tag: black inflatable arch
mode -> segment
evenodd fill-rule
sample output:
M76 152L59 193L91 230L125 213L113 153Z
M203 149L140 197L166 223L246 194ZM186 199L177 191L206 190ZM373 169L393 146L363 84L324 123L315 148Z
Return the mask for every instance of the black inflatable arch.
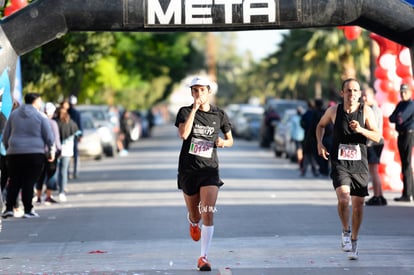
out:
M161 31L165 32L184 31L224 31L274 29L285 29L338 26L345 25L358 25L409 48L414 63L414 6L403 0L389 0L385 1L375 0L204 0L201 5L196 0L37 0L23 9L0 21L0 73L8 70L11 87L13 87L14 74L17 57L45 44L70 32L85 31L119 31L152 32Z

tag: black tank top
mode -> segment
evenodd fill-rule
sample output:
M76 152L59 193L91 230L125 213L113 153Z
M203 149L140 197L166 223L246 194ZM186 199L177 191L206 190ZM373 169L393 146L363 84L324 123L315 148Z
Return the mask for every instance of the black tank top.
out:
M364 135L357 133L350 129L349 122L356 119L362 127L365 127L363 110L365 105L361 103L359 107L355 112L347 113L344 111L343 104L338 104L334 128L333 141L333 145L331 154L332 172L339 171L344 171L350 173L368 173L368 167L366 143L367 139ZM361 160L338 160L338 150L340 144L358 144L361 151Z

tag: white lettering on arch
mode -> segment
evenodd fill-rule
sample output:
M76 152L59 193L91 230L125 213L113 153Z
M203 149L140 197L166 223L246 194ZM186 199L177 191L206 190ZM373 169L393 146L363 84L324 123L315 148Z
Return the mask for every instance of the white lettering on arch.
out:
M171 0L167 9L165 13L164 13L160 4L158 1L150 0L148 0L147 3L148 11L147 9L148 20L148 24L156 24L156 22L155 18L159 19L160 24L170 24L172 18L174 17L174 24L181 24L181 11L182 13L181 4L181 0Z
M146 18L146 23L149 25L171 26L178 25L212 25L223 20L225 24L235 24L234 19L235 15L242 18L242 24L250 24L255 16L267 17L267 19L262 19L263 23L276 23L276 0L167 0L163 1L159 0L146 0L145 10ZM213 10L213 6L222 6L223 13L224 17L214 17Z
M186 0L185 3L185 23L188 24L212 24L213 22L212 16L211 13L211 5L213 4L213 0Z

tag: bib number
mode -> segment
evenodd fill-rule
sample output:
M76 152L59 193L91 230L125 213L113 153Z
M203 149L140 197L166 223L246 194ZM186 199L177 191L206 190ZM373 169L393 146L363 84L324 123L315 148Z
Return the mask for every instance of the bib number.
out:
M361 160L361 153L360 146L357 144L340 144L338 150L338 160L351 160L349 161Z
M211 141L208 141L196 138L192 138L190 147L189 152L191 154L206 158L211 158L212 156L214 145L215 144Z

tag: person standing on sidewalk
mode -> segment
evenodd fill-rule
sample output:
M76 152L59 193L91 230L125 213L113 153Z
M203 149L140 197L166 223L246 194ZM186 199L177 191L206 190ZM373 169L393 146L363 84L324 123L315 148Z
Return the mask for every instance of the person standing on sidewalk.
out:
M70 172L70 163L69 166L68 170L69 176L70 176L74 179L77 179L79 177L79 173L80 161L78 150L78 144L81 140L82 138L82 134L83 130L81 121L81 114L76 108L78 101L77 97L75 95L71 95L68 100L69 104L69 109L68 107L67 111L69 114L71 119L75 122L78 128L80 134L75 137L73 144L74 148L73 149L73 165L72 172Z
M7 190L6 209L2 216L4 218L13 217L13 209L19 192L22 191L22 199L24 207L24 218L32 218L39 216L33 209L32 199L33 199L34 184L38 181L44 166L45 160L45 149L47 146L48 154L48 161L54 162L56 149L54 136L50 124L46 115L40 112L42 101L39 93L29 93L24 96L25 103L21 106L11 113L4 130L2 140L6 150L6 158L9 175L9 182L7 186Z
M403 189L401 197L394 198L395 201L404 202L412 202L414 194L414 184L412 166L412 148L414 144L414 102L412 99L412 88L407 84L401 84L400 89L401 100L397 105L395 109L389 118L389 121L396 124L396 129L398 133L397 143L401 161L403 181Z
M195 77L191 82L190 88L194 103L189 106L181 107L176 118L175 125L178 129L179 136L183 141L179 158L177 183L179 188L183 191L184 199L187 207L188 213L187 217L190 224L190 235L195 242L201 240L201 253L196 267L201 271L211 271L211 266L207 259L208 252L212 239L214 230L213 217L216 210L216 203L219 187L224 185L219 176L219 164L217 154L217 148L231 147L233 144L233 139L231 131L231 126L228 117L224 111L218 107L210 104L211 89L211 85L208 79L201 77ZM224 139L218 135L220 131L224 134ZM201 219L203 224L201 229L199 225Z
M80 132L78 128L76 123L71 119L67 109L61 107L58 111L57 123L58 125L61 144L61 150L60 157L58 163L58 170L57 179L59 195L59 199L62 203L67 201L66 193L67 191L68 172L70 161L74 154L74 141L77 137Z
M44 201L47 205L48 204L58 203L52 196L52 192L57 189L57 178L56 174L57 168L57 164L61 149L59 130L58 124L54 118L56 108L54 104L50 102L47 102L44 107L44 111L48 118L52 130L55 138L56 151L55 158L53 162L46 161L44 169L39 179L35 185L37 198L35 203L41 204L42 200L43 185L46 185L46 195Z
M381 138L372 109L368 106L360 102L361 94L360 85L358 81L352 78L345 80L342 84L342 88L340 94L343 99L343 103L328 108L320 120L317 126L316 132L318 152L320 156L327 160L329 155L331 163L331 176L338 200L337 210L342 226L341 245L343 251L348 252L348 259L353 260L358 259L358 248L357 243L359 231L363 219L364 197L368 195L368 184L369 176L366 143L368 139L379 142ZM330 123L334 124L332 152L328 152L322 141L325 129ZM351 200L352 206L352 232L350 225L350 213L349 204Z
M373 187L374 195L370 199L365 202L366 205L371 206L378 206L387 205L387 201L384 197L383 194L381 178L379 174L378 167L380 160L381 154L384 146L384 142L381 137L381 141L377 143L369 140L367 142L367 152L369 171L371 178ZM382 137L383 119L383 115L381 109L379 108L375 99L375 94L372 88L369 87L363 90L363 99L365 103L372 108L377 123L377 127Z

